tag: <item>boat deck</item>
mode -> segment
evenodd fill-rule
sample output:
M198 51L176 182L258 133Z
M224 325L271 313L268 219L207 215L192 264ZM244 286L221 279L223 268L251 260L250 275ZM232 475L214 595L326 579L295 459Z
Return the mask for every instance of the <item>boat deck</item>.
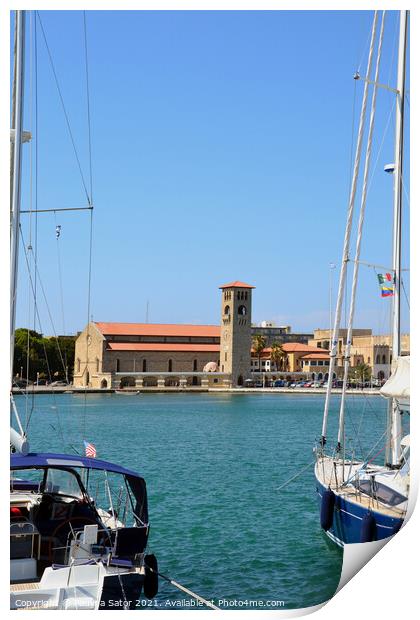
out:
M374 511L396 518L404 518L406 511L406 505L390 506L386 505L374 498L360 491L351 485L343 486L343 480L347 481L351 474L354 475L361 463L356 463L344 462L344 469L341 462L339 463L330 457L320 457L315 466L315 474L317 479L324 485L330 488L344 498L345 500ZM373 470L377 469L378 473L383 469L372 467Z
M21 583L10 584L10 591L13 592L21 592L29 590L38 590L39 588L39 582L19 582Z

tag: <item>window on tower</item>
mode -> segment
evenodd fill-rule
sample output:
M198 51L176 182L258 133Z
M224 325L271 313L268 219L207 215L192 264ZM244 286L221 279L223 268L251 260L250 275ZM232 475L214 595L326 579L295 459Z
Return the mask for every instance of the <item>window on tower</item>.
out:
M229 315L230 311L230 309L229 305L226 305L224 310L224 314L227 315Z
M238 308L238 315L242 316L246 316L247 310L246 312L246 307L244 305L240 305Z

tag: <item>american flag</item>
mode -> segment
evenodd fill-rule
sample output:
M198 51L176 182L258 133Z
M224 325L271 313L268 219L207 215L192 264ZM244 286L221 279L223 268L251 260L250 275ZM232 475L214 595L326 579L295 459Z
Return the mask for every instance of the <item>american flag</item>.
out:
M95 458L96 456L96 449L94 445L88 442L84 441L85 451L85 453L86 457Z

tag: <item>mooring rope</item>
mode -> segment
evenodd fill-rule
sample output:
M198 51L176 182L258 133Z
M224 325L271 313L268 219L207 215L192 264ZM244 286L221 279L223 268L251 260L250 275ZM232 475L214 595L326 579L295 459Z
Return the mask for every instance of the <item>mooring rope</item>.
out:
M305 472L309 467L314 466L314 463L312 459L308 464L305 465L303 469L299 471L299 472L289 479L284 483L275 489L277 491L281 490L283 488L291 482L293 481Z
M147 565L147 568L152 572L156 574L163 579L181 591L189 595L199 601L206 606L212 609L217 610L221 609L215 605L210 601L193 592L193 591L180 584L174 580L160 572Z

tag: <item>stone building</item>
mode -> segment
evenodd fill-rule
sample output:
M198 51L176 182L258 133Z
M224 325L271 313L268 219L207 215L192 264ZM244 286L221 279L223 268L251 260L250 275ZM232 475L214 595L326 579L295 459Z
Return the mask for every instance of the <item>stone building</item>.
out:
M308 345L324 349L329 351L332 332L330 329L316 329L314 331L313 338L308 341ZM343 359L347 334L347 329L339 329L338 337L337 360L337 366L343 366ZM372 337L372 329L363 329L355 328L353 331L353 340L358 337Z
M234 385L243 385L249 375L251 366L251 317L252 291L254 287L242 282L236 281L221 287L222 293L222 314L220 348L221 358L219 366L222 372L230 373Z
M371 367L373 377L379 380L387 379L390 375L392 358L392 335L373 335L371 329L354 329L350 354L351 358L350 364L354 367L362 363L366 364ZM329 350L330 338L330 330L322 330L318 329L314 331L314 338L308 342L310 345ZM337 365L342 367L345 343L347 335L347 329L339 329L339 336ZM410 355L410 334L401 334L401 349L403 355Z
M212 386L241 385L250 373L252 286L238 281L222 286L222 308L221 325L198 325L98 322L90 322L76 340L73 383L75 387L113 388L127 385L135 387Z
M308 344L309 340L313 339L313 333L293 333L290 326L277 326L272 322L266 321L262 321L260 325L252 325L251 330L253 336L260 335L265 339L267 347L271 347L275 343L281 344L288 343L299 343Z

